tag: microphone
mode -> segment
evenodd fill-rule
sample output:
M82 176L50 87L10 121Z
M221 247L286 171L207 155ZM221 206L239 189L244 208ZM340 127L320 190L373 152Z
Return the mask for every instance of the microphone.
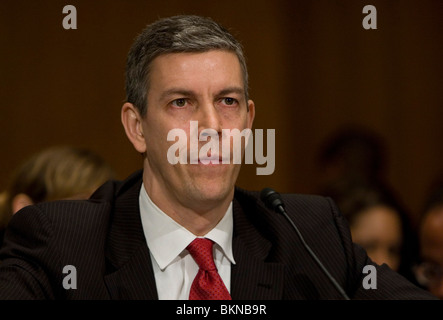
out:
M292 220L287 214L284 205L283 201L279 193L274 190L270 188L264 188L260 193L260 198L267 208L277 212L278 213L284 215L291 225L296 232L303 245L308 252L328 278L334 286L346 300L350 300L350 299L344 290L332 276L324 266L318 258L305 241L302 235Z

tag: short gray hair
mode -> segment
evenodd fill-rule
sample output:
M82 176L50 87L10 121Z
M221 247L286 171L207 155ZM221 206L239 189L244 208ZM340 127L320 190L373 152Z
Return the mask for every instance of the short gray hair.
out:
M248 98L248 75L246 63L242 47L240 43L229 31L219 24L209 18L191 15L180 15L167 18L161 19L147 26L136 38L128 54L126 69L126 101L134 104L142 116L146 115L147 105L147 92L149 89L149 77L150 67L153 60L160 55L169 53L200 52L204 52L212 50L226 50L235 53L239 60L242 71L246 101Z

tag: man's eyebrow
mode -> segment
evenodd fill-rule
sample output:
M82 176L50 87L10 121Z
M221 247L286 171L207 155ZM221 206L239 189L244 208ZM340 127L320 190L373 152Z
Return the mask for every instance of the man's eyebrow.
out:
M229 87L224 89L223 89L219 92L218 92L217 96L221 96L228 95L233 93L241 95L243 95L245 94L245 90L241 87Z
M194 96L195 94L193 91L184 89L182 88L172 88L162 92L162 93L160 97L161 100L163 100L170 96L174 95L181 96L189 97L190 96Z
M197 95L194 91L182 88L171 88L166 90L161 94L160 99L163 100L173 95L187 97L192 97ZM215 95L218 97L223 96L231 94L236 94L243 95L245 94L245 90L241 87L233 86L235 87L228 87L221 90Z

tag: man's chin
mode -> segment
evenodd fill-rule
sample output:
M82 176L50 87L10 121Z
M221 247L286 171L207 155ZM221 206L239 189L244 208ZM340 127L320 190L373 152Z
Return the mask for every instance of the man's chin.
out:
M188 173L188 179L187 190L183 191L188 193L189 198L195 201L206 202L219 203L225 201L231 201L233 196L235 182L238 175L238 170L237 170L225 165L218 165L218 168L205 170L201 170Z
M217 181L211 180L213 181L203 181L197 184L199 185L191 191L191 197L203 204L204 203L211 203L223 201L227 200L233 196L234 185L229 185L224 181Z
M233 188L227 188L229 187L221 188L219 184L219 186L215 186L205 185L201 190L201 200L209 200L213 201L222 200L229 196L230 192Z

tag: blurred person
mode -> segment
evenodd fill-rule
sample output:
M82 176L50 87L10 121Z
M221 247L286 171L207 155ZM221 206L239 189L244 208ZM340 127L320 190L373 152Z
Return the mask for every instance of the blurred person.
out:
M374 184L365 184L359 183L355 185L348 185L344 190L338 189L332 192L333 197L344 216L349 222L352 238L354 242L362 246L367 252L373 261L380 265L385 263L392 269L398 272L415 283L415 279L412 266L418 254L418 250L417 237L415 233L409 216L404 207L392 191L383 186Z
M420 264L416 265L415 272L417 281L440 299L443 299L443 184L432 188L433 190L427 200L423 211L423 215L420 217L419 228L420 258Z
M108 180L115 177L112 168L97 154L87 149L68 146L55 146L43 150L33 155L14 171L5 190L0 195L0 244L3 237L3 233L12 216L21 209L26 206L46 201L52 201L60 199L86 199L101 185Z
M173 300L216 299L220 300L343 299L434 299L430 293L416 286L386 266L375 264L361 247L353 244L347 222L330 198L311 195L281 194L288 217L298 225L305 242L300 241L299 236L287 219L261 200L260 192L244 190L235 186L241 164L233 163L233 151L246 151L243 143L236 149L231 145L230 158L225 159L220 149L202 153L196 163L188 163L193 150L189 144L190 136L185 136L186 146L180 145L186 153L185 162L173 164L168 159L169 149L178 142L167 139L173 130L189 132L192 121L198 121L197 136L221 140L225 129L242 131L251 128L255 115L255 104L248 96L248 73L241 44L227 29L210 18L184 15L160 19L147 26L137 37L129 50L126 69L126 101L121 108L121 119L127 137L137 152L143 156L142 168L123 181L108 181L87 200L48 202L25 207L15 214L9 225L0 254L0 299L148 299ZM368 289L364 283L366 265L376 272L377 289ZM64 266L76 269L75 290L65 282ZM335 286L304 245L309 246L337 282ZM201 152L206 144L200 141L196 146Z
M340 129L325 140L323 144L320 148L318 159L323 178L319 193L333 196L333 191L347 188L356 184L386 184L385 180L387 155L385 145L382 139L372 130L357 126L347 126Z
M412 270L412 264L418 253L417 237L405 206L399 200L386 180L386 170L387 156L386 147L383 139L372 130L358 126L347 126L340 129L324 142L320 152L319 159L320 165L324 173L324 181L320 188L319 193L335 200L350 224L353 241L363 246L374 261L379 264L385 263L394 270L399 272L410 280L416 282Z

